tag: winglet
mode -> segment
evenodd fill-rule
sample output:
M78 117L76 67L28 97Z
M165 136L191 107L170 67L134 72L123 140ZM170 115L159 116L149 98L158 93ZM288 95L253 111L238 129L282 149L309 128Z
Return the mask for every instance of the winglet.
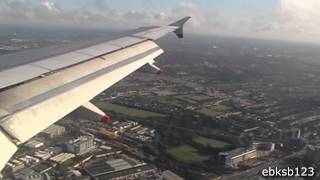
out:
M186 17L175 22L171 24L168 25L171 26L175 26L179 28L174 31L176 35L180 38L183 38L183 25L192 17L187 16L189 17Z

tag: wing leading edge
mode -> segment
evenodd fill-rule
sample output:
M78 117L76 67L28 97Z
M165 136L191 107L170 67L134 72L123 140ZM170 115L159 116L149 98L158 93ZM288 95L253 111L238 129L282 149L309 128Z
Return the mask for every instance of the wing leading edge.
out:
M183 24L191 17L187 17L167 26L156 27L120 38L95 45L38 60L30 63L24 64L0 71L0 142L4 148L0 152L0 171L18 148L19 144L23 143L49 126L71 112L79 107L88 103L91 99L136 70L146 64L153 64L155 58L160 55L164 51L153 41L173 31L179 38L183 37Z

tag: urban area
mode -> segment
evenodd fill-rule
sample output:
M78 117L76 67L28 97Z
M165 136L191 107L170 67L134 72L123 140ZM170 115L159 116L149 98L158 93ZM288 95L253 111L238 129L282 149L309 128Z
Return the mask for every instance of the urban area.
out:
M170 37L159 42L166 52L157 59L158 65L164 69L164 75L158 75L144 68L134 73L96 97L91 101L111 117L111 121L103 122L96 118L83 116L77 110L46 129L23 145L7 164L3 172L4 179L26 179L30 180L61 179L116 179L160 179L169 180L192 179L214 180L251 179L264 179L261 174L262 170L269 167L313 167L317 170L313 178L320 178L320 77L320 64L314 61L320 57L318 46L261 40L190 35L180 41L173 41ZM1 53L8 53L21 50L55 44L72 42L77 36L71 38L63 37L44 40L34 34L33 39L26 39L18 34L12 34L4 39L0 45ZM290 179L302 179L305 177L296 177Z

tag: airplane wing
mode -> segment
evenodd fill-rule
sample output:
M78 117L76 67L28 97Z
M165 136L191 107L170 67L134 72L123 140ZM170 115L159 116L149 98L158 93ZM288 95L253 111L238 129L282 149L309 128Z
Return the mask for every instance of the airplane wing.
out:
M186 17L178 21L169 25L149 28L145 30L116 39L76 49L60 54L54 54L50 56L39 58L34 61L23 61L27 54L23 53L16 57L8 56L20 60L24 63L6 68L0 67L0 141L1 145L0 156L0 170L2 170L7 162L16 151L21 143L25 142L63 117L81 106L93 108L89 101L106 89L141 67L146 64L149 64L157 69L153 64L156 57L163 53L163 50L153 41L173 31L179 38L183 37L183 25L191 17ZM11 58L6 60L9 62Z

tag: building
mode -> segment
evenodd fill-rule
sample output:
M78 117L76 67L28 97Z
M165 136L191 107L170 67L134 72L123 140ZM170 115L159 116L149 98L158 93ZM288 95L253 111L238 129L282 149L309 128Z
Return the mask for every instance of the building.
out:
M70 153L61 153L55 156L50 158L50 160L58 163L61 164L65 162L70 159L75 157L75 155Z
M43 131L41 132L51 138L58 136L64 133L65 131L65 127L53 124Z
M6 165L10 168L12 172L16 172L21 170L25 168L25 164L24 163L20 161L15 159L11 159Z
M95 152L95 156L96 158L100 158L114 155L119 154L123 153L122 152L122 150L118 148L112 148L108 146L100 146L100 148Z
M152 179L160 179L158 178L153 178L158 175L158 169L154 166L145 164L141 165L133 166L128 162L123 159L112 159L114 160L104 161L99 161L91 164L85 167L84 170L89 174L92 179L99 180L103 180L107 179L114 180L133 179L137 179L142 177Z
M47 161L44 161L32 167L33 170L41 174L44 174L51 170L52 168L56 166L56 164L55 163L51 163Z
M283 140L286 141L284 140L296 139L300 139L301 137L301 130L298 128L294 128L290 129L286 129L284 130L280 129L279 132L280 130L280 135L279 140Z
M25 169L21 171L19 171L19 173L14 174L14 179L21 180L43 180L43 178L41 174L37 172L30 168L26 168L28 169Z
M26 165L27 165L40 162L41 161L37 158L32 156L26 155L17 159L22 162Z
M123 154L112 157L113 158L104 159L87 164L84 168L88 175L94 179L132 179L134 176L136 180L139 177L146 177L149 175L153 176L153 174L158 170L153 166L149 165L142 161L133 158ZM149 172L150 174L147 173Z
M219 156L224 158L225 162L225 165L234 168L238 168L239 164L243 163L252 159L258 158L257 149L253 148L249 149L241 148L237 148L237 149L227 152L223 152L219 154Z
M102 174L95 177L93 178L96 180L103 180L107 179L114 180L135 179L159 179L158 174L158 170L155 166L149 165L144 165L142 166L134 167L127 169L106 174Z
M57 146L53 146L46 149L50 154L58 154L64 151L64 148Z
M184 180L184 179L171 171L167 170L162 172L162 176L163 180Z
M94 141L94 137L88 136L81 136L76 139L69 141L66 145L67 151L71 152L72 153L76 153L74 154L80 155L88 152L94 149L95 147Z
M51 156L50 152L47 150L43 150L45 151L39 151L35 152L34 156L43 160L46 160L50 158Z
M257 156L260 157L264 157L268 156L274 151L275 151L276 144L275 143L265 142L254 142L253 145L253 147L257 149Z
M44 142L42 142L38 140L32 140L28 141L25 145L26 147L33 148L33 149L38 148L42 146L44 146Z
M112 159L107 161L106 163L116 171L121 171L119 170L127 169L132 167L134 167L125 160L120 158L118 159Z
M101 128L99 131L100 135L103 135L101 136L107 137L113 139L117 139L119 138L121 134L120 131L116 130L108 130L104 128Z

